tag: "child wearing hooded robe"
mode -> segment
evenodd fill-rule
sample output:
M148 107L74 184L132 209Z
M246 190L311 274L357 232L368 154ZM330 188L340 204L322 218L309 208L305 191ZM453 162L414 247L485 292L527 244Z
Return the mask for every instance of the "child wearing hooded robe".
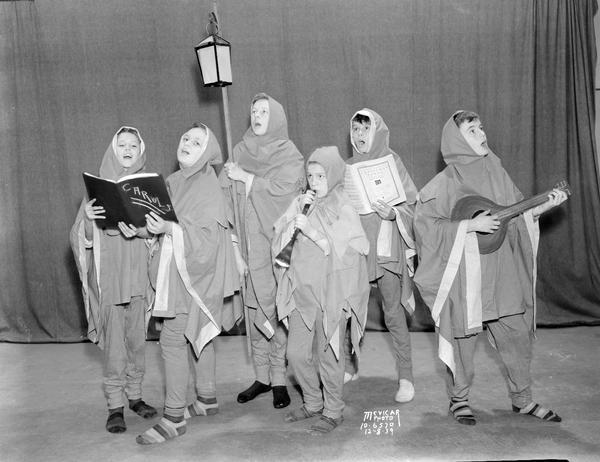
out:
M419 263L414 279L425 302L429 306L439 336L438 355L447 367L446 381L450 414L461 424L474 425L476 421L469 404L469 394L474 376L474 353L478 335L485 324L488 339L499 355L504 367L513 411L534 416L544 420L560 422L561 418L556 413L537 404L532 400L530 365L532 353L532 333L535 326L535 292L536 258L539 235L538 216L566 200L566 193L555 188L550 194L548 201L511 220L502 246L492 253L480 255L476 232L493 233L499 228L498 216L487 211L473 218L459 221L451 219L452 210L459 199L469 195L479 195L505 206L512 205L524 198L508 175L497 156L490 149L478 115L469 111L457 111L446 123L442 131L441 152L447 166L420 191L414 223Z
M157 411L142 400L142 383L145 371L145 349L146 333L149 317L149 302L150 286L148 276L148 246L144 239L150 237L145 229L119 222L118 229L101 229L94 220L104 218L104 207L95 205L94 200L83 200L70 234L70 240L82 285L82 290L88 325L88 338L103 350L103 364L104 374L103 387L108 406L107 432L120 433L127 431L124 416L124 394L127 398L129 408L144 418L152 418ZM145 145L138 130L132 127L121 127L115 134L103 157L98 175L104 179L117 180L126 175L142 172L146 163Z
M272 389L274 408L288 407L290 400L286 385L286 374L285 354L287 335L285 329L278 320L275 306L276 282L272 266L271 249L274 222L281 215L304 186L304 159L288 135L287 121L283 107L276 100L261 92L253 98L251 106L251 125L233 151L234 162L227 163L221 175L222 184L234 205L239 229L235 230L244 259L247 264L244 297L251 348L256 378L253 384L238 395L237 402L244 403Z
M351 140L354 154L346 161L351 164L379 158L392 154L406 195L406 201L396 206L392 207L381 201L371 204L375 212L360 216L362 225L369 240L371 251L367 257L369 282L376 283L381 296L385 324L391 336L398 377L398 389L395 396L395 400L402 403L412 401L414 392L410 337L405 313L413 314L415 306L412 283L415 250L412 222L417 193L416 188L400 157L389 146L389 129L380 115L371 109L365 108L355 113L351 120ZM345 382L357 378L355 363L350 356L350 346L347 340L345 344L347 356Z
M152 314L165 320L159 337L165 369L166 391L164 414L159 422L135 439L140 444L161 443L184 434L186 430L186 419L218 413L215 376L215 353L212 339L220 333L222 327L231 329L242 313L224 312L223 299L239 288L239 278L236 268L230 228L232 217L221 189L213 165L221 163L221 150L212 131L203 124L192 128L182 135L177 152L180 169L168 177L166 181L178 222L165 221L152 212L147 216L147 229L160 237L160 250L152 257L158 260L156 275L156 296ZM195 400L187 406L188 380L195 373Z
M287 414L285 420L291 422L319 416L311 428L312 433L327 433L342 423L344 366L345 360L343 345L347 324L350 319L352 343L356 349L364 331L370 287L368 282L366 256L369 250L369 243L361 226L359 216L351 205L343 187L345 164L336 146L318 148L308 158L306 170L310 191L298 197L276 223L273 254L277 255L289 240L295 228L301 231L294 245L289 268L276 270L278 280L277 303L279 318L287 321L289 328L287 356L303 395L303 406ZM307 214L301 214L305 204L311 204Z

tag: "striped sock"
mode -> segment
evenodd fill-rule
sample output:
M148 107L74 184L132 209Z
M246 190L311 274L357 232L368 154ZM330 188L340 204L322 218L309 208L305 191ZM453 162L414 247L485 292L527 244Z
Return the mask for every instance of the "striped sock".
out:
M187 419L198 416L205 416L217 414L219 410L217 400L216 398L205 398L198 396L196 401L190 405L185 408L184 413L184 418Z
M523 408L519 408L513 405L512 410L517 413L531 415L544 420L556 422L560 422L562 421L561 417L551 410L547 409L536 403L532 401L532 402Z
M146 445L160 443L170 440L182 435L186 432L186 421L181 417L173 417L164 415L156 425L147 430L142 434L136 437L136 442L139 444ZM179 422L175 422L169 419L181 420Z
M452 399L449 406L449 410L452 414L455 420L462 424L467 425L476 425L476 420L470 408L467 400L457 401Z

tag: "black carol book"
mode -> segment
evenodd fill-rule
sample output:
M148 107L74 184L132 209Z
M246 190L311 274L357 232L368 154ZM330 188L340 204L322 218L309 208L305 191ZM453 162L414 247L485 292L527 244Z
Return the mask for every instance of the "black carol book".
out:
M84 172L83 177L89 199L96 199L95 205L105 207L105 219L95 220L101 228L117 228L120 221L133 225L139 228L145 226L146 222L145 215L152 211L165 220L177 222L177 218L162 175L155 173L143 173L130 175L123 177L117 181L109 180Z

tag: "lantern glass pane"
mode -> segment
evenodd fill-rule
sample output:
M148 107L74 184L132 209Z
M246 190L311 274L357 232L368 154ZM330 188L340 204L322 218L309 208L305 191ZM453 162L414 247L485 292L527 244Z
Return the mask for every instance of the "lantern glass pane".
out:
M217 64L215 58L215 52L213 46L209 46L197 50L199 60L202 73L203 80L205 85L207 85L215 82L218 80L217 73Z
M221 82L225 82L232 83L232 75L230 55L230 46L217 46L217 58L219 69L219 74Z

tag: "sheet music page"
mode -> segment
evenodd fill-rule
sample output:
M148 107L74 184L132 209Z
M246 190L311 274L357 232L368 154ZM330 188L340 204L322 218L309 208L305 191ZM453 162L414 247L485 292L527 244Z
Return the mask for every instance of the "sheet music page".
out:
M353 165L347 165L345 171L344 190L357 213L362 214L367 214L373 212L367 197L361 185L360 179Z
M394 155L390 155L377 159L357 163L353 165L360 178L360 182L370 203L380 200L385 202L389 205L396 205L407 200L397 169L393 156Z

